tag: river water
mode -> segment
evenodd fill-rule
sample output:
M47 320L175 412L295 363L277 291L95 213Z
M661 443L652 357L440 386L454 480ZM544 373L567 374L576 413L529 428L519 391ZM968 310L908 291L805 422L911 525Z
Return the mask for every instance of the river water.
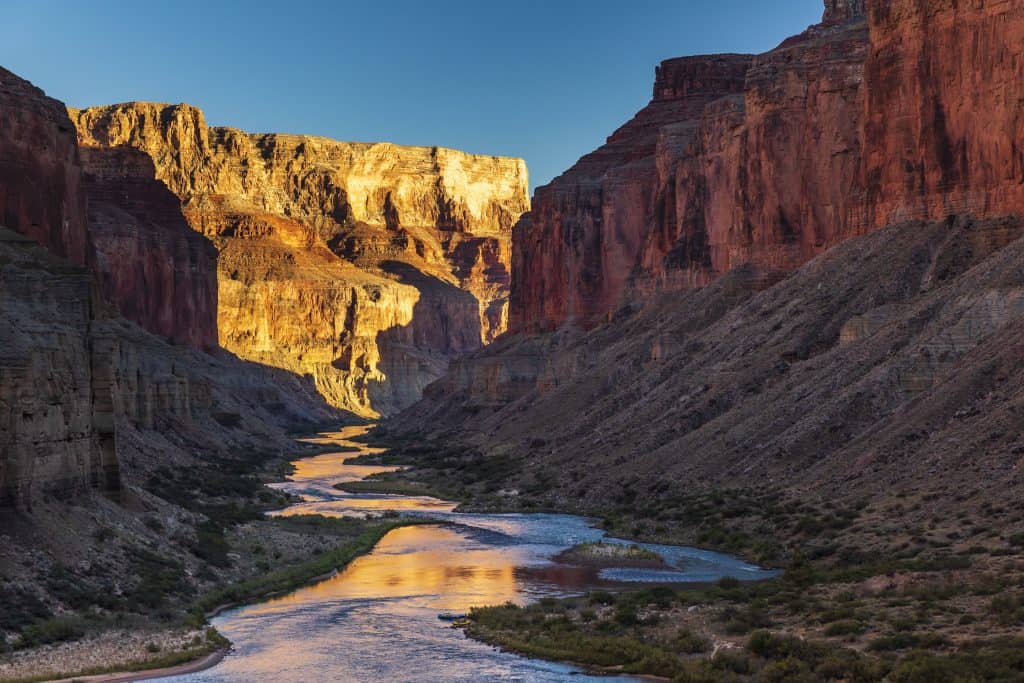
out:
M556 564L551 558L572 545L602 539L605 533L578 516L547 514L454 514L455 504L425 497L348 494L332 488L335 483L357 480L393 468L347 464L346 460L376 451L352 440L369 428L353 427L312 440L316 443L360 448L359 452L328 454L297 461L292 480L275 486L303 497L301 502L277 514L363 515L391 510L436 519L442 524L406 527L389 532L371 553L355 560L335 576L282 597L228 612L212 620L217 629L233 642L232 651L218 666L204 672L165 680L194 683L224 683L466 681L606 681L610 678L587 676L572 667L516 656L466 638L461 631L438 619L439 612L465 612L476 606L569 596L595 588L622 587L625 582L706 582L729 576L751 581L771 577L770 573L725 555L689 548L642 544L662 555L673 571L626 569L593 570Z

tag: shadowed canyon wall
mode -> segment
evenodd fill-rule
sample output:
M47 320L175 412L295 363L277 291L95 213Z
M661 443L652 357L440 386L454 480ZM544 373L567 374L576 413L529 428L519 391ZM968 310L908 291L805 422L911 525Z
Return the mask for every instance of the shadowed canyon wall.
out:
M233 129L208 127L201 111L191 106L134 103L71 112L89 163L94 149L101 164L130 148L150 157L157 178L178 197L191 228L212 240L218 250L218 328L220 344L243 358L311 376L320 392L334 405L365 416L393 412L418 400L424 387L443 373L452 357L478 349L506 329L511 227L529 207L526 168L521 160L470 155L447 149L352 143L290 135L252 135ZM145 168L118 171L126 185L144 184ZM104 176L113 192L118 186L109 173Z
M717 55L667 60L657 70L653 101L601 147L535 194L533 209L515 228L510 334L461 362L388 428L399 433L442 436L523 464L522 480L503 483L508 491L543 486L556 506L613 500L627 480L656 492L660 484L830 486L829 495L882 490L898 482L946 486L960 467L991 473L1000 486L1019 485L1015 420L1023 378L1015 336L1024 325L1019 264L1024 221L1024 129L1024 64L1018 49L1024 30L1024 6L1006 1L828 0L822 22L758 56Z

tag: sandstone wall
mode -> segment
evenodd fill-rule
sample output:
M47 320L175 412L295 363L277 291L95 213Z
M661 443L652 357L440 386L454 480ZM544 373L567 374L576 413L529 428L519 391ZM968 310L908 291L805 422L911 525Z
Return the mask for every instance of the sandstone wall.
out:
M863 185L868 224L878 226L906 219L940 219L951 214L993 215L1024 211L1024 151L1020 142L1024 137L1024 110L1020 105L1024 92L1024 63L1017 48L1024 34L1024 5L1003 0L980 0L968 3L945 0L918 2L911 0L876 0L869 3L871 45L866 67L865 84Z
M290 135L251 135L233 129L208 127L201 111L193 107L133 103L72 112L84 148L138 150L152 159L157 177L179 198L190 227L211 239L219 250L218 323L220 344L242 357L310 376L331 404L368 416L396 411L419 398L422 388L442 374L450 359L494 339L507 325L511 227L528 207L526 168L521 160L476 156L439 148L409 148L386 144L361 144Z

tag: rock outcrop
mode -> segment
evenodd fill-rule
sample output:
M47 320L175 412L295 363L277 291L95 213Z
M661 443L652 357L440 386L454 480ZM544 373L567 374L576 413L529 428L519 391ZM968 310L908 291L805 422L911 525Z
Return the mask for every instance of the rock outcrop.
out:
M969 214L983 219L1024 210L1024 155L1014 142L1024 135L1024 118L1018 100L1024 66L1007 47L1024 35L1024 9L1006 1L946 2L827 0L823 22L758 57L710 56L668 60L657 71L653 102L597 150L536 194L533 209L515 230L511 327L518 331L550 330L569 321L587 328L654 292L702 286L739 266L753 266L753 276L766 286L841 241L900 222Z
M110 388L104 383L111 367L102 341L92 335L94 281L85 266L91 257L86 210L75 132L62 104L6 70L0 69L0 507L13 506L26 511L44 496L64 497L96 489L114 494L120 488Z
M517 226L513 261L512 328L517 331L550 330L569 321L587 328L654 291L699 287L742 264L754 264L764 285L859 230L850 220L851 188L859 172L859 112L868 40L860 2L832 2L824 22L760 56L716 55L668 60L658 67L652 102L597 150L536 194L533 209Z
M179 199L191 228L212 240L219 251L218 327L220 344L244 358L312 376L322 394L333 404L365 416L392 412L417 400L423 387L441 375L452 357L477 349L506 329L511 227L528 207L526 168L520 160L475 156L441 148L408 148L385 144L361 144L290 135L251 135L229 128L208 128L201 111L193 107L133 103L72 112L83 148L104 150L130 148L145 153L155 166L156 175Z
M1024 210L1024 152L1019 141L1024 139L1024 110L1021 106L1024 65L1015 47L1024 35L1024 8L1017 2L982 0L976 2L891 0L869 2L870 46L865 75L862 189L868 225L878 226L909 219L940 219L950 214L996 215Z
M341 418L341 413L322 404L311 383L291 373L246 363L217 348L216 309L216 253L209 240L190 229L181 212L180 201L157 179L151 158L132 148L78 150L74 127L63 105L7 71L0 71L0 215L7 226L0 225L0 512L8 508L31 511L47 500L61 500L95 491L117 498L126 483L138 486L142 472L158 467L156 455L213 452L229 457L232 453L288 447L287 429ZM247 417L244 431L236 427Z

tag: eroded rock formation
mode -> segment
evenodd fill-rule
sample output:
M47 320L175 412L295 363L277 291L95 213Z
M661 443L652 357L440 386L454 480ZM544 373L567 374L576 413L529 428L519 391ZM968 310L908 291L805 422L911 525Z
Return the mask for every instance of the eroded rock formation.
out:
M28 510L43 496L65 497L98 488L113 493L119 488L110 388L102 383L109 368L109 358L91 334L91 274L83 267L53 256L25 236L0 228L0 507L13 506Z
M145 153L153 162L157 177L180 199L191 228L211 239L219 250L219 335L222 346L248 359L312 376L322 394L335 405L363 415L391 412L416 400L424 386L441 375L451 358L489 342L506 328L511 228L528 206L526 168L520 160L476 156L439 148L408 148L385 144L360 144L289 135L251 135L232 129L207 127L202 112L193 107L135 103L72 112L84 148L108 149L131 148Z
M536 194L532 212L517 226L513 261L512 328L523 331L552 329L568 321L588 327L653 291L701 286L740 264L754 264L766 285L830 245L855 233L849 219L850 188L858 174L859 109L868 34L860 2L832 2L826 11L826 21L763 56L717 55L668 60L658 67L652 102L597 150Z
M156 177L152 162L148 156L131 148L85 148L81 152L88 206L90 238L95 253L94 264L104 296L116 305L122 315L150 331L174 342L208 350L214 349L218 342L216 312L217 303L216 250L208 239L192 231L182 215L179 201Z

